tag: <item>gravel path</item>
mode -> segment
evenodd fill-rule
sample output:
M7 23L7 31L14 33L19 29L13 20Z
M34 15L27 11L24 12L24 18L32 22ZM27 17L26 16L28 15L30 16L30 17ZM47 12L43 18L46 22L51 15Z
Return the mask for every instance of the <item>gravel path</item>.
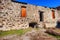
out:
M13 35L9 35L4 37L0 37L0 40L57 40L57 39L53 37L48 35L49 34L44 33L44 31L42 30L37 30L39 31L33 30L29 32L28 32L21 36L15 34Z

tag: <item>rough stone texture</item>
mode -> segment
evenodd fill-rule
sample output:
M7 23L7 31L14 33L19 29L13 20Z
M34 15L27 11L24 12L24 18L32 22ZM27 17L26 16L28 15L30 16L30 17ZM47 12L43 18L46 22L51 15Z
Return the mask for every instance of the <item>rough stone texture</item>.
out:
M28 4L24 4L13 2L10 0L0 0L0 30L5 30L18 29L24 28L24 29L29 27L29 23L33 22L37 22L39 28L40 27L45 27L43 26L48 27L55 27L56 25L56 24L58 17L57 10L53 9L45 8L40 6L36 6ZM21 16L21 6L26 6L27 17L23 18ZM43 15L43 21L40 21L39 12L39 11L43 11L44 12ZM55 12L55 17L56 15L55 19L52 18L52 14L51 10L54 10ZM41 23L42 23L42 24L41 25Z
M60 36L60 29L57 28L51 29L52 28L46 30L47 33L55 35Z

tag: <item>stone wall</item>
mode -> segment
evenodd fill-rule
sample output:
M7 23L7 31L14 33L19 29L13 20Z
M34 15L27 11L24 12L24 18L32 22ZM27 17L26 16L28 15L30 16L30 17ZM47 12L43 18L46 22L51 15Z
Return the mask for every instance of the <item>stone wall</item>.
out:
M25 28L29 27L28 22L25 20L23 20L25 19L20 17L20 13L21 9L20 9L22 4L12 2L9 0L10 1L6 0L1 0L0 9L0 30L6 30L19 29Z
M43 27L45 23L46 27L53 27L54 26L55 27L56 26L57 16L57 11L55 9L55 13L56 17L55 19L52 19L51 14L51 9L42 7L41 6L37 6L28 4L24 4L13 2L10 0L0 0L0 30L4 30L2 31L7 30L20 29L24 29L29 27L29 23L33 22L37 22L37 23L39 27ZM23 18L21 16L21 6L26 6L26 13L27 11L26 15L27 13L27 17ZM44 18L43 16L44 21L41 22L40 19L39 15L39 11L43 11L44 13L43 12Z

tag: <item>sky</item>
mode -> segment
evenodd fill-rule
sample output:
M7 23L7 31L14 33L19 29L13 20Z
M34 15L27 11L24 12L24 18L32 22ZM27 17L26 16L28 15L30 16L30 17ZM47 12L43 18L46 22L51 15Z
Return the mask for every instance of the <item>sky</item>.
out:
M41 6L53 7L55 7L60 6L60 0L17 0L15 1L22 2L23 2L34 5Z

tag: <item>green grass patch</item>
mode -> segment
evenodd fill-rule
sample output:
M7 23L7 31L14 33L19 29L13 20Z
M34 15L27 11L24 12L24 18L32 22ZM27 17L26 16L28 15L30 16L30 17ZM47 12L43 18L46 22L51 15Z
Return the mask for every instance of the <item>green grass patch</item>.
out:
M27 32L32 30L32 28L29 28L25 29L16 30L4 31L0 31L0 38L2 36L13 35L13 34L22 35L26 33Z

